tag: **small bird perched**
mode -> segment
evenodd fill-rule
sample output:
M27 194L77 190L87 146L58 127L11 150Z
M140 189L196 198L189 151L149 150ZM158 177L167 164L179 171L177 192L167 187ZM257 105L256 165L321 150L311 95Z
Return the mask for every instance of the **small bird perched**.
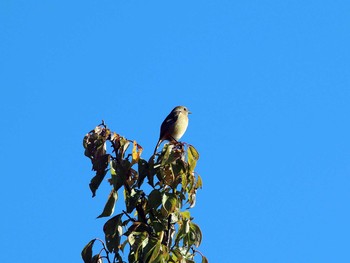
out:
M160 134L158 142L155 148L154 153L155 154L159 146L164 140L173 141L177 142L184 134L187 128L188 124L188 116L191 112L184 106L176 106L170 113L163 122L160 129Z

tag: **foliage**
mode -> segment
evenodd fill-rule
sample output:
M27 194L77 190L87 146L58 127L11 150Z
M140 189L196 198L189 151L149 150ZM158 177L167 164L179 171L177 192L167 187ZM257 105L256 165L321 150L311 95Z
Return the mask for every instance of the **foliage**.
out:
M163 262L171 262L192 263L196 254L202 255L202 262L208 262L206 258L194 248L199 246L202 240L202 232L198 225L194 223L189 210L195 205L197 189L202 187L202 179L194 170L200 155L193 146L178 142L166 144L160 153L154 155L147 161L141 158L143 148L135 141L131 141L113 132L103 122L84 137L83 144L86 156L91 160L92 170L96 172L89 185L93 198L109 170L111 176L108 180L112 188L104 208L98 218L113 216L112 215L121 190L124 196L125 208L122 212L108 219L103 228L105 236L105 241L98 239L91 240L82 251L82 257L85 263L99 263L105 261L111 263L124 263L121 253L128 253L128 263ZM98 254L93 255L93 248L98 240L102 247ZM149 194L145 192L144 182L147 177L150 190ZM111 153L107 153L107 142L111 147ZM110 254L114 255L112 260Z

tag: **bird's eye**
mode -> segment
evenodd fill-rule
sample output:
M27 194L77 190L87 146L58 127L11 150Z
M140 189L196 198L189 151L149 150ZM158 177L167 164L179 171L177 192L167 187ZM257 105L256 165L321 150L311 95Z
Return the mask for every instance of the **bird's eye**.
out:
M187 108L184 108L184 111L187 111Z

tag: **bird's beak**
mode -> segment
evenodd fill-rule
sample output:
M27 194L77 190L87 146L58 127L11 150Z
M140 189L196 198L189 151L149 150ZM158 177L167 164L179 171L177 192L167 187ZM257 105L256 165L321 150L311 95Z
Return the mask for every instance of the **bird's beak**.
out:
M188 111L188 114L192 114L192 112L190 111Z

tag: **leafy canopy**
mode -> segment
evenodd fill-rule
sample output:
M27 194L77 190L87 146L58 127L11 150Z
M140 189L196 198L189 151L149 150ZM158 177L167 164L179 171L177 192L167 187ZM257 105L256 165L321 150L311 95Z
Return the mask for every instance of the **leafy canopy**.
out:
M85 155L91 160L92 169L95 173L89 184L93 198L108 171L110 175L108 182L112 187L102 212L97 218L109 217L103 227L104 241L96 238L90 241L84 248L82 252L82 257L85 263L99 263L105 261L111 263L120 263L125 262L121 255L128 254L128 263L145 262L171 262L192 263L196 254L200 254L203 263L208 261L202 253L195 249L200 246L202 239L202 233L200 227L194 223L189 210L195 205L197 189L202 188L202 178L194 171L199 157L197 150L191 145L179 142L166 144L160 152L153 156L147 161L141 158L143 148L135 141L131 141L110 130L103 122L85 136L83 140L83 145L85 149ZM111 217L114 213L116 203L120 195L124 196L125 209L118 214ZM93 250L96 240L103 246L98 253L94 255ZM149 193L145 192L144 180L151 186ZM109 144L111 151L106 151Z

